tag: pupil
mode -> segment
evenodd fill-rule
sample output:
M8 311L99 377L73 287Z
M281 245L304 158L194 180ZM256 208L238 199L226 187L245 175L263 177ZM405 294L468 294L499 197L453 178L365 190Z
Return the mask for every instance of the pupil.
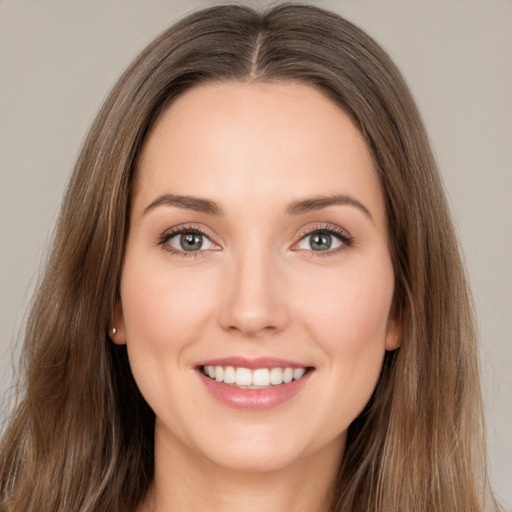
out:
M312 235L311 246L313 250L328 250L331 246L332 241L330 235L317 233L317 234Z
M200 249L202 244L202 236L196 233L189 233L182 235L180 240L182 248L187 251L192 251Z

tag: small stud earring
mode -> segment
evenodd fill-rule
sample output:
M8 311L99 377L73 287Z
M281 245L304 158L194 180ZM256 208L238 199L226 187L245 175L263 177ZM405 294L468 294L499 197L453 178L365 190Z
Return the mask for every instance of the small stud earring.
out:
M115 336L116 332L117 334L117 330L114 326L111 330L111 336Z

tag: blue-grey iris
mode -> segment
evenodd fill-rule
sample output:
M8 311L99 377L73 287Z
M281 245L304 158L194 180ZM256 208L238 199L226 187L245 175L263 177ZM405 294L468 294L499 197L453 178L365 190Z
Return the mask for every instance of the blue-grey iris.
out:
M310 245L312 250L320 251L324 251L330 249L332 242L332 237L330 234L320 233L315 233L311 235L310 241Z

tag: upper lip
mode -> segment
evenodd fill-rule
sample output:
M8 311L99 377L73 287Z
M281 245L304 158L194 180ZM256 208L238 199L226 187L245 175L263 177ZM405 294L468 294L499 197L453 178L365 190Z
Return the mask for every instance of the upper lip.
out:
M307 368L312 367L309 365L284 359L269 357L249 358L238 356L230 357L206 360L198 363L197 367L210 366L228 366L248 368L252 370L264 368Z

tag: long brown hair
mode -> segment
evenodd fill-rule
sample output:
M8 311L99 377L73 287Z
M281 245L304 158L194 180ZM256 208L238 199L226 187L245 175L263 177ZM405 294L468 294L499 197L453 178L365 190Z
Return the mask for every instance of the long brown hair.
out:
M378 386L368 406L350 427L346 451L341 462L332 505L334 511L474 512L497 508L488 488L475 331L466 279L440 179L419 114L401 75L382 49L361 30L335 14L308 5L282 4L262 13L237 5L211 7L187 16L156 39L124 73L106 101L89 132L65 196L49 260L27 321L24 351L25 378L21 398L2 440L0 480L0 511L134 511L146 495L153 478L153 439L154 415L141 396L132 378L124 346L118 347L109 340L107 332L118 291L129 213L131 184L139 150L154 120L178 95L200 83L211 81L299 81L320 89L351 116L363 134L372 153L386 203L390 245L396 279L394 305L403 323L402 347L386 356Z

